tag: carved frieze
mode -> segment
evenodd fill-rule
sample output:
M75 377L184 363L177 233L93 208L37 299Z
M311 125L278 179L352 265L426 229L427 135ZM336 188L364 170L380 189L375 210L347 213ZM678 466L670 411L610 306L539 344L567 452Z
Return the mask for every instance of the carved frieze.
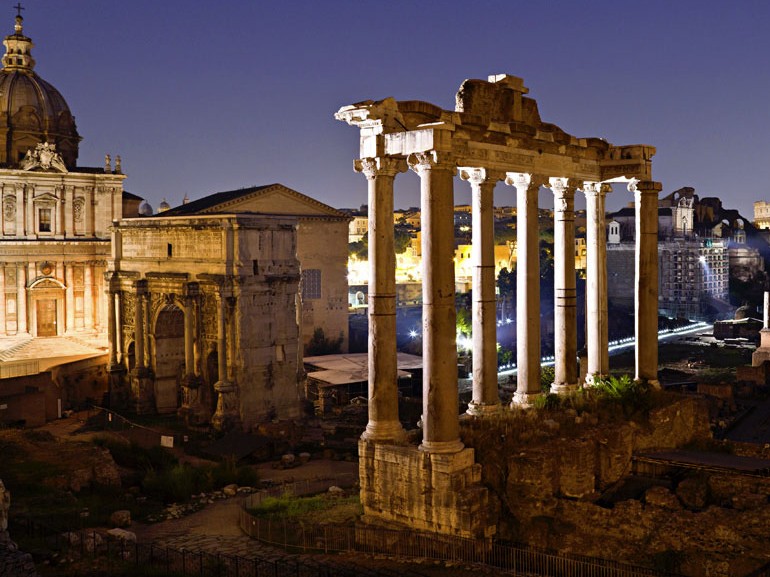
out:
M207 290L201 294L201 309L202 331L204 338L216 340L217 336L217 329L218 307L216 296Z

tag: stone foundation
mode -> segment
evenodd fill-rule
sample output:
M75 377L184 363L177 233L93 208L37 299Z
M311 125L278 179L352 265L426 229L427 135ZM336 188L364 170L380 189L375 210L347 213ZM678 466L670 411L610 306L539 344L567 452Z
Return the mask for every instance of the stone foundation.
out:
M361 494L365 522L402 524L415 530L428 531L469 538L489 538L496 532L497 503L491 499L487 489L481 485L481 465L475 463L473 449L465 448L455 453L428 453L414 446L388 445L359 440L359 459Z

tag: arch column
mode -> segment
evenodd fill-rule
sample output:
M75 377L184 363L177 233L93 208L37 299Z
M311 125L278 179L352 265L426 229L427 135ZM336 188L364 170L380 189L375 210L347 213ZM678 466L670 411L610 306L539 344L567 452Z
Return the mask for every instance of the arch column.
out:
M7 300L5 292L5 263L0 262L0 336L5 336L7 332L6 306Z
M471 415L478 415L498 411L501 407L498 393L497 374L495 273L494 254L494 233L493 192L498 177L483 168L461 167L459 170L461 178L471 183L472 195L472 259L473 265L472 288L472 330L473 384L472 399L469 404L467 412Z
M218 430L228 430L234 427L240 420L238 410L235 385L228 380L227 312L228 304L228 298L224 293L224 287L221 287L216 296L218 308L217 327L217 341L218 381L213 385L217 395L217 404L215 412L211 419L212 425Z
M436 151L412 153L407 160L410 166L421 178L421 234L423 278L423 439L420 450L437 453L453 453L462 450L464 446L459 438L459 408L457 366L455 293L453 259L454 252L453 187L454 165Z
M540 290L538 204L539 179L528 173L507 173L505 183L514 186L517 192L517 305L516 320L517 342L517 389L511 402L511 406L529 406L535 397L541 394L540 373Z
M368 262L369 269L368 308L369 331L368 336L368 422L362 438L373 441L400 441L404 439L405 433L399 420L398 409L396 330L396 302L393 187L395 175L406 170L405 160L383 157L358 159L354 163L354 169L364 174L368 184Z
M586 385L592 385L596 379L609 375L608 326L605 213L606 188L600 182L584 182L584 188L587 204L586 212L587 222L586 238L587 248L586 277L586 334L587 360Z
M135 306L135 346L134 350L135 356L135 364L137 372L146 371L145 341L145 304L147 293L147 280L139 280L135 282L135 295L136 299Z
M636 345L635 378L640 381L646 382L656 388L660 386L657 376L658 364L658 244L658 194L662 188L660 183L651 181L639 182L633 178L628 185L628 190L634 193L636 214L635 294L635 329Z
M554 248L555 298L554 325L555 341L554 345L555 377L551 392L559 394L577 389L577 326L575 260L574 256L575 226L574 201L575 187L571 186L567 178L549 178L549 184L554 196Z
M134 347L136 365L131 378L132 396L135 406L135 410L139 415L155 412L154 385L147 362L146 345L146 337L148 322L148 309L147 305L148 289L147 280L141 279L134 282L135 294L135 349Z
M64 264L65 270L65 280L66 284L65 293L65 308L66 314L65 318L66 322L65 331L68 334L73 332L75 327L75 316L74 293L74 265L69 262Z

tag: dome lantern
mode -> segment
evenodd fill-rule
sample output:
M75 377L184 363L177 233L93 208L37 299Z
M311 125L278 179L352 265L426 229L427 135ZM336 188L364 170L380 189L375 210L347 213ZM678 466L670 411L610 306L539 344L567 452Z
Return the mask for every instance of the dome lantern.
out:
M22 6L18 3L14 34L5 37L3 44L6 50L0 71L0 165L16 169L29 150L34 150L38 144L53 144L69 171L76 167L80 137L68 105L58 90L39 76L34 70L35 62L31 54L33 46L31 39L23 34Z

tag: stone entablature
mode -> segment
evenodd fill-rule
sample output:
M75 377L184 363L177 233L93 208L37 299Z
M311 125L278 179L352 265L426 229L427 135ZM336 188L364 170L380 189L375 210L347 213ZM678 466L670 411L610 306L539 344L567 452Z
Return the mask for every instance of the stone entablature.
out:
M194 423L210 422L224 430L239 425L248 431L265 420L296 418L299 414L299 381L301 369L296 306L300 272L296 255L296 218L285 216L228 215L126 219L113 227L112 255L107 276L109 284L111 398L116 405L129 404L140 412L178 412Z

